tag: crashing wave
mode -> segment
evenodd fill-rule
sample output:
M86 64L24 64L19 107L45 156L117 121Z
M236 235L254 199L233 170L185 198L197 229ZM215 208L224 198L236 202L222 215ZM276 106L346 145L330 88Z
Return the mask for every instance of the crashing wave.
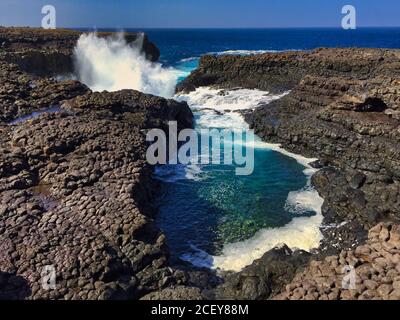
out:
M74 51L75 68L79 81L85 84L94 91L115 91L125 89L134 89L143 92L169 98L174 94L176 84L182 73L176 69L170 68L165 68L159 63L155 63L146 59L145 54L141 51L143 40L143 35L137 39L134 43L128 44L121 32L115 36L106 38L98 37L96 33L90 33L81 36Z

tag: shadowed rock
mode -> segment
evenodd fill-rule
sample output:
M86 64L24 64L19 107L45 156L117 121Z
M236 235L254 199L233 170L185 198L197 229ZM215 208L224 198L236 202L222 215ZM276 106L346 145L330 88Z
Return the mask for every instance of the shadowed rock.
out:
M251 265L247 267L242 271L238 273L230 275L224 278L225 282L216 289L216 297L222 299L247 300L263 300L267 299L271 296L277 294L288 282L292 280L298 270L306 265L310 258L310 254L303 251L292 252L286 245L276 248L266 253L261 259L257 260Z

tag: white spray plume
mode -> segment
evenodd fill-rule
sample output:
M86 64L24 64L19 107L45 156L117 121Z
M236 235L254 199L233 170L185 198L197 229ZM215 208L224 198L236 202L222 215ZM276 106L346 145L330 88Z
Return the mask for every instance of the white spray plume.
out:
M90 33L81 35L74 51L75 66L78 78L81 82L85 84L94 91L115 91L125 89L134 89L143 92L165 97L172 97L177 82L180 75L178 71L171 68L163 68L161 64L152 62L146 59L145 55L141 50L143 42L143 33L135 42L128 44L122 32L114 36L106 38L98 37L96 33Z

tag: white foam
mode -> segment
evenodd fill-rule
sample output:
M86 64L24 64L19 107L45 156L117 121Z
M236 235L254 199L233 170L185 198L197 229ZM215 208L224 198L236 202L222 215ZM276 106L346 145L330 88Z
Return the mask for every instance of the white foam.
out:
M302 172L309 178L309 182L310 184L310 179L312 175L316 172L317 172L317 169L311 167L310 164L311 163L318 160L317 158L308 158L298 154L296 154L286 150L286 149L282 148L280 144L274 144L265 142L258 138L255 142L256 148L264 148L278 152L294 159L301 165L305 167L304 171Z
M140 51L142 44L142 39L132 45L128 45L121 34L114 38L100 38L95 34L81 35L75 50L75 57L79 80L86 84L94 91L114 91L122 89L133 89L166 97L172 96L179 77L185 74L174 69L164 68L159 64L148 61ZM315 190L307 188L289 194L287 204L297 211L311 210L316 212L316 216L295 218L287 225L281 228L260 230L254 237L246 241L225 245L220 256L212 257L203 252L197 251L192 260L193 263L220 269L238 271L260 257L266 252L279 244L284 243L293 248L309 250L318 246L322 237L319 228L322 222L321 206L323 201ZM263 104L267 104L283 95L275 96L259 90L240 89L236 90L219 90L205 87L188 94L179 94L176 98L187 101L192 108L205 109L213 109L219 111L253 109ZM175 182L185 179L201 179L202 174L201 167L194 165L182 166L178 165L171 168L167 166L159 167L157 176L165 181ZM215 112L211 113L204 112L204 118L200 118L199 122L205 126L226 127L246 127L244 120L238 113L232 113L216 116ZM255 147L268 148L294 158L305 167L305 174L309 176L315 171L307 164L312 160L289 152L283 149L279 145L265 144L260 139ZM256 50L251 52L241 50L237 51L227 51L221 54L257 54ZM185 259L190 260L192 255L188 254Z
M199 59L199 57L191 57L187 58L184 58L179 61L181 62L185 62L194 61Z
M297 162L305 167L304 174L308 176L308 183L306 187L300 190L289 193L286 203L286 209L292 213L301 214L308 212L315 212L316 216L294 218L290 223L285 226L280 228L260 230L253 238L245 241L225 245L221 255L213 257L212 268L228 271L239 271L250 264L255 260L260 258L268 251L281 244L285 244L292 249L299 249L309 251L319 246L322 236L320 229L323 220L322 211L322 207L324 200L319 195L317 191L310 186L310 178L317 170L311 167L309 163L316 160L292 153L284 149L280 145L265 143L258 140L257 147L263 147L283 154L289 157L294 158Z
M324 199L319 197L317 192L314 191L307 196L313 201L307 201L308 204L312 204L313 208L307 208L317 211L317 215L310 217L304 217L294 218L290 223L285 226L280 228L260 230L253 238L245 241L225 245L221 256L213 256L213 268L224 270L239 271L250 264L255 260L260 258L268 251L284 243L292 249L300 249L308 251L319 246L319 244L322 239L322 235L319 229L323 219L320 210ZM304 197L300 192L297 200L302 201Z
M285 50L229 50L217 52L213 52L207 53L213 55L219 55L217 56L224 55L249 56L262 54L269 53L274 53L292 51L298 51L298 49L289 49Z
M94 33L82 35L79 39L76 47L74 51L75 66L79 80L88 86L94 91L115 91L125 89L134 89L143 92L165 97L171 97L174 93L176 84L182 72L172 68L163 68L161 64L150 62L141 51L143 40L143 36L138 38L138 40L131 44L127 43L122 33L113 37L105 38L100 38Z
M187 253L181 256L182 259L199 267L204 267L226 271L233 271L238 272L258 259L260 259L265 253L274 248L285 244L293 250L302 250L309 251L318 247L322 238L322 234L320 230L323 220L321 209L324 200L318 195L317 191L309 187L303 189L289 194L287 202L292 207L287 209L296 213L302 213L312 211L316 212L316 216L294 218L290 223L282 227L278 228L263 229L257 232L251 239L239 242L224 245L221 255L216 256L212 256L197 248L192 247L193 252Z
M300 190L290 192L286 202L286 209L290 212L298 214L303 214L307 212L315 212L316 216L294 218L290 223L285 226L280 228L260 230L253 238L245 241L225 245L221 255L213 257L212 268L228 271L239 271L250 264L255 260L260 258L268 251L281 244L285 244L292 249L299 249L309 251L319 246L322 236L320 229L323 220L322 211L322 207L324 200L319 195L317 191L310 186L310 178L317 170L311 167L309 163L316 160L292 153L284 149L278 144L263 143L260 139L255 146L259 148L266 148L278 152L292 158L305 167L304 174L308 176L308 183L306 187Z
M182 254L180 257L182 260L190 263L198 267L203 268L212 268L213 262L213 257L203 250L200 249L193 245L189 245L193 252Z
M175 96L176 99L185 101L193 108L203 109L206 108L222 111L231 110L244 110L253 109L261 105L269 104L272 101L280 98L287 94L287 92L280 95L273 95L268 92L255 89L244 89L228 90L216 89L209 87L201 87L190 93L180 93Z
M247 129L247 126L243 119L242 115L236 112L232 112L220 114L212 110L206 109L208 110L203 110L199 111L200 117L196 121L196 125L202 128L212 128L233 129Z
M262 54L267 53L275 53L280 51L274 50L225 50L227 51L216 52L212 52L208 54L223 55L233 55L246 56Z

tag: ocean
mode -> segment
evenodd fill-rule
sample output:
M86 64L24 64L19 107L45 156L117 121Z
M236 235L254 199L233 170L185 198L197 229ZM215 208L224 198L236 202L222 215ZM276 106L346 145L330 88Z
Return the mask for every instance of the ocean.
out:
M158 209L157 224L166 235L173 259L177 263L184 261L200 267L238 271L277 245L284 243L290 247L310 250L317 247L322 237L320 230L322 219L321 209L323 201L310 185L310 177L315 171L307 164L313 160L289 153L278 146L265 143L258 138L254 147L255 168L251 176L236 176L234 165L196 164L158 166L154 175L161 183L160 196L157 202ZM279 98L269 93L256 90L235 90L222 92L211 88L203 88L189 94L174 95L173 87L198 66L199 58L205 54L224 54L245 55L288 50L308 50L320 47L363 47L400 48L400 29L370 29L347 31L339 29L239 29L143 30L161 50L160 64L154 65L144 61L135 53L127 54L125 49L113 44L111 50L104 50L104 43L88 41L78 48L88 59L82 63L90 63L104 53L103 59L121 64L119 73L101 63L101 72L88 75L87 79L98 79L92 88L116 90L127 87L188 102L194 113L197 130L230 128L249 129L238 110L256 107ZM105 73L111 80L111 84L102 82Z
M161 50L161 61L167 65L178 66L184 59L196 58L206 53L215 53L230 52L240 50L244 52L249 51L282 50L308 50L320 47L354 47L377 48L400 48L400 28L362 28L355 30L349 30L325 28L319 29L306 28L302 29L170 29L142 29Z

